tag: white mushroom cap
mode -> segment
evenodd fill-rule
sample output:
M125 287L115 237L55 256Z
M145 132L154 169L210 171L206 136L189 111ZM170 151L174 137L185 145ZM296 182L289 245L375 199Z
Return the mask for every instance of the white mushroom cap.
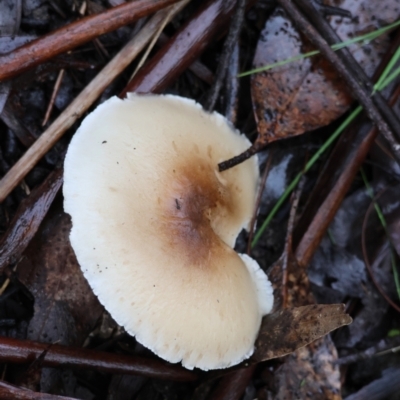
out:
M111 98L86 117L71 142L65 161L64 193L66 210L72 217L71 242L83 272L94 292L113 318L141 343L169 362L181 362L187 368L211 369L228 367L238 363L251 355L262 317L272 309L272 288L266 276L255 261L244 255L239 256L232 248L240 230L248 225L253 212L258 175L255 158L220 174L217 164L245 150L249 144L248 140L230 127L221 115L205 113L194 101L174 96L131 96L126 99Z

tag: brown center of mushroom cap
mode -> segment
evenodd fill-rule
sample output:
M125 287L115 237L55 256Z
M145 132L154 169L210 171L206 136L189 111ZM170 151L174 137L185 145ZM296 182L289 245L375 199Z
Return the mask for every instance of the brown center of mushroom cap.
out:
M168 247L174 248L178 254L184 254L186 259L186 265L207 267L210 256L221 248L222 241L219 237L220 221L227 217L235 218L235 212L232 202L232 186L227 184L218 179L215 166L198 158L197 162L193 162L194 167L190 169L186 167L176 167L172 172L172 184L168 187L164 198L160 202L160 227L163 234L167 238L166 242Z

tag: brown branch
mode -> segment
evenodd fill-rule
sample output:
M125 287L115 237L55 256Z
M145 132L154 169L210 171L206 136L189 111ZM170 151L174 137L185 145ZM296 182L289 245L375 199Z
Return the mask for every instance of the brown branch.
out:
M235 166L245 161L257 153L263 148L256 143L255 143L245 151L242 153L218 164L219 169L220 173Z
M101 35L110 32L155 12L169 5L177 2L179 0L138 0L133 2L129 2L95 15L89 16L61 28L29 43L9 53L0 56L0 81L13 77L28 69L92 40Z
M185 369L182 367L170 364L157 359L153 359L136 356L128 356L80 348L69 347L55 344L49 348L47 344L26 340L22 340L0 337L0 362L20 364L30 363L39 357L44 351L48 351L42 361L42 366L53 367L83 369L92 369L113 374L128 374L175 381L193 381L197 379L197 375L193 372Z
M360 103L370 118L387 141L390 146L396 160L400 165L400 147L387 123L383 120L379 112L375 106L371 98L371 93L366 91L357 78L347 69L345 65L335 52L331 48L318 32L305 18L291 0L278 0L278 3L284 8L296 25L312 44L316 46L343 78L347 83L352 94Z

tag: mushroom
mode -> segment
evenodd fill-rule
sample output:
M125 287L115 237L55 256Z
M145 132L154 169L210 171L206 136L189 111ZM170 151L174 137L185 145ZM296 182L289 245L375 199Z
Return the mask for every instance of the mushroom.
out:
M176 96L131 95L124 100L114 97L103 103L85 118L72 140L66 155L64 185L65 209L72 217L71 243L84 275L96 295L115 320L141 343L168 362L181 362L188 370L197 367L204 370L229 367L240 362L252 354L262 316L271 311L273 300L271 284L256 262L246 255L238 255L233 249L238 233L249 224L253 212L258 178L257 162L255 158L220 174L217 164L246 149L250 143L245 137L230 127L225 118L216 113L208 114L194 101Z

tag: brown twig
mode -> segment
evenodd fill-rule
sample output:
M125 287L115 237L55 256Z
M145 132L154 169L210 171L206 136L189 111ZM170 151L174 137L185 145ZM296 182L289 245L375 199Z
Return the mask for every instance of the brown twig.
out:
M81 117L119 73L125 69L140 52L150 40L157 28L164 18L169 9L165 9L158 12L143 28L139 33L124 46L120 51L85 88L36 141L0 181L0 202L4 201L7 196L46 153L59 139L65 132L69 128ZM180 10L187 0L184 0L174 6L177 12Z
M379 112L376 108L371 98L371 92L366 91L359 81L357 77L352 74L338 56L331 48L318 32L304 17L291 0L278 0L278 3L284 8L296 25L312 44L316 46L318 49L327 59L344 79L348 85L352 94L360 103L369 117L377 127L379 131L387 141L390 146L396 160L400 165L400 147L391 130L381 116Z
M58 55L90 41L101 35L112 31L177 2L179 0L138 0L133 2L129 2L113 8L101 13L83 18L46 35L27 44L9 53L0 56L0 81L10 78L19 74L24 71L48 60Z
M113 374L131 374L175 381L193 381L197 379L197 375L193 372L185 369L182 367L174 365L155 359L149 359L137 356L129 356L79 348L70 347L54 344L49 349L47 344L26 340L19 340L10 338L0 337L0 362L4 362L20 364L30 363L40 356L46 350L48 350L42 362L42 366L81 369L91 369Z
M260 151L265 147L263 146L258 146L256 142L251 147L239 155L218 164L219 169L220 173L235 166L245 161Z
M65 71L65 69L61 69L57 77L49 103L42 123L42 127L46 125L50 117L51 112L53 108L55 100L57 96Z

